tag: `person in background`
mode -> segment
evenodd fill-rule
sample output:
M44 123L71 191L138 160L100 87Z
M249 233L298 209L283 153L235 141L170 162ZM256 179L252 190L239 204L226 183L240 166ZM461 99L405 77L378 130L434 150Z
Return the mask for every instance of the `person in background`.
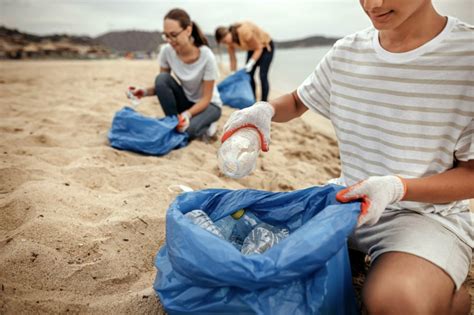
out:
M235 52L236 48L247 51L247 62L244 68L251 76L251 84L254 94L256 89L254 75L257 67L259 67L259 74L261 85L261 101L267 101L269 92L268 72L274 55L274 45L272 40L268 33L267 33L252 22L243 22L234 24L229 27L219 26L215 32L215 37L218 44L226 44L230 60L230 67L231 71L236 71L237 67L236 53Z
M138 98L156 95L166 116L178 115L179 121L177 128L178 132L187 132L191 140L206 135L211 138L217 131L217 121L221 115L222 102L215 83L219 75L215 57L208 45L208 41L198 26L183 9L176 8L168 12L164 18L162 38L168 42L162 49L160 53L160 72L156 79L153 87L145 88L129 87L131 93ZM173 73L177 80L170 73Z
M372 262L362 290L362 302L369 314L468 314L471 304L468 292L463 284L471 266L474 234L473 215L469 210L469 199L474 198L474 45L474 27L451 17L441 16L434 7L431 0L360 0L363 9L372 22L373 27L345 37L337 42L307 79L294 91L269 102L260 102L250 107L233 113L224 127L224 138L242 126L254 125L262 135L262 148L269 150L271 121L285 122L300 116L310 109L330 119L335 129L339 144L342 173L340 183L347 186L335 196L341 202L362 201L358 225L349 239L349 246L369 255Z

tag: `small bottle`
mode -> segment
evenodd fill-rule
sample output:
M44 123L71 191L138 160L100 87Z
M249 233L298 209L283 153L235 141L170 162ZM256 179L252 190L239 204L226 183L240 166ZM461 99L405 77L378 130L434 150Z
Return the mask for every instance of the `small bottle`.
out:
M131 87L130 86L127 92L127 96L131 101L131 103L133 107L137 107L140 103L141 102L141 98L137 97L134 93L135 88Z
M131 90L128 90L127 94L129 99L131 100L131 103L133 107L135 107L139 105L140 103L140 99L135 96L132 92Z
M185 214L185 217L189 218L192 222L193 223L199 226L213 234L223 239L226 239L223 235L220 229L219 229L205 212L199 209L197 209L189 212Z
M280 229L265 223L261 223L253 229L245 239L241 248L241 252L243 255L260 254L264 252L273 246L278 243L289 235L289 231L286 229Z
M257 226L261 222L256 216L251 213L244 210L245 209L241 209L215 222L215 224L220 230L225 239L232 243L239 251L241 247L245 238L255 226Z
M256 226L262 222L261 220L252 213L243 209L240 209L233 214L233 217L238 220L235 226L233 236L237 243L242 244L244 240L247 236Z
M241 178L251 173L255 169L257 160L260 150L260 136L258 132L255 128L250 127L246 128L243 128L237 131L224 142L220 147L218 153L218 165L221 171L227 176L233 178Z
M241 216L239 211L244 211L240 210L238 211L233 213L232 214L221 219L216 221L215 224L220 230L225 239L229 240L230 239L233 232L237 223L237 221Z

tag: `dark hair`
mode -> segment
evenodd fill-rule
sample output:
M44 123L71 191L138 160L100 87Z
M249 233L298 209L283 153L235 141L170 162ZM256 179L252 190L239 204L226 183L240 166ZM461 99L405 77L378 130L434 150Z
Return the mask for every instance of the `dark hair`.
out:
M237 32L237 28L241 26L241 24L235 24L228 27L221 26L217 28L215 32L215 36L217 43L220 43L225 36L230 32L232 36L232 42L236 43L236 44L240 45L240 40Z
M183 29L187 28L188 26L192 26L192 31L191 35L194 40L193 44L197 47L204 45L208 46L208 42L207 39L197 24L191 20L187 12L178 8L176 8L171 10L165 15L164 19L169 19L177 21Z

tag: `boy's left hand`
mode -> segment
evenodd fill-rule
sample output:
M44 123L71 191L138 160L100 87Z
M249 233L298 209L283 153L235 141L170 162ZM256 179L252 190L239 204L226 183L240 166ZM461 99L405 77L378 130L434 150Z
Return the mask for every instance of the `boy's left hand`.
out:
M402 200L406 192L406 186L404 182L400 177L394 176L373 176L338 192L335 198L340 202L350 202L358 199L362 199L361 210L358 220L358 227L365 224L372 225L378 221L382 213L388 205Z

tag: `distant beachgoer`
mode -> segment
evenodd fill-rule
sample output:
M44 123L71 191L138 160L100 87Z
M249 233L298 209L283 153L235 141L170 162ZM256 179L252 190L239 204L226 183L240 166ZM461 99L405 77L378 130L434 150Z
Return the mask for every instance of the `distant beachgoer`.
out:
M156 78L154 87L144 88L131 88L133 95L138 98L156 95L166 116L178 115L179 120L178 131L188 133L191 140L206 135L211 138L217 131L217 121L221 115L222 102L215 84L219 74L215 57L208 45L208 41L196 23L191 20L189 15L183 9L174 9L165 14L163 26L163 39L168 42L160 52L160 73ZM170 73L172 72L178 81Z
M339 192L335 198L341 202L361 200L361 211L357 228L349 239L349 246L370 256L372 262L362 292L362 303L369 314L468 314L471 303L468 292L463 284L470 269L474 239L473 215L469 210L469 199L474 198L474 44L474 27L454 18L440 15L434 8L431 0L360 0L363 9L372 21L373 27L345 37L338 41L304 82L294 91L268 102L260 102L232 114L224 127L224 139L243 126L254 125L262 136L262 149L267 152L270 141L271 122L286 122L300 116L309 109L331 120L338 138L342 172L340 182L347 187ZM315 144L311 149L319 150Z
M256 89L254 75L257 67L259 67L259 74L261 85L261 100L265 102L268 98L269 90L268 72L274 55L274 44L269 34L251 22L240 22L227 27L221 26L216 29L215 33L215 37L218 44L222 43L226 45L230 59L230 67L231 71L236 71L237 67L237 61L235 51L236 48L247 51L247 61L244 69L251 75L251 83L254 94Z

